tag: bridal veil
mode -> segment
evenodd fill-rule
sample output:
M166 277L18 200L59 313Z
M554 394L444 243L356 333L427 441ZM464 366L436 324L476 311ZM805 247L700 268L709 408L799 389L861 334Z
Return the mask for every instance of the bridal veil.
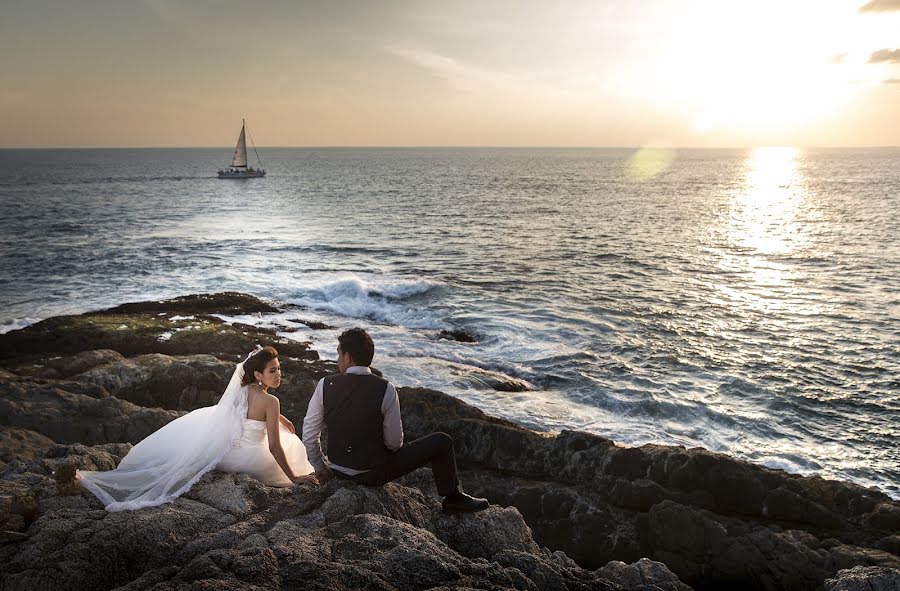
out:
M82 486L99 498L108 511L119 511L159 505L172 501L184 493L205 474L213 469L240 439L247 410L247 387L241 385L244 369L244 362L238 364L222 396L216 405L197 409L167 424L135 445L113 471L77 471ZM262 348L258 346L245 361Z

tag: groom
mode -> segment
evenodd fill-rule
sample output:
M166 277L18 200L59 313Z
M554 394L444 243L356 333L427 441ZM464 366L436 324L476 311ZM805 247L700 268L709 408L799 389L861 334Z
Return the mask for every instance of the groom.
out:
M326 377L318 382L303 422L303 439L309 459L321 483L333 476L370 486L380 486L430 463L438 492L443 497L442 510L447 513L476 512L489 507L486 499L475 498L463 493L458 479L452 438L447 433L437 432L404 444L398 395L392 383L372 373L369 367L374 355L374 344L369 334L361 328L352 328L340 334L337 350L339 374ZM324 462L320 441L323 424L327 426L330 469Z

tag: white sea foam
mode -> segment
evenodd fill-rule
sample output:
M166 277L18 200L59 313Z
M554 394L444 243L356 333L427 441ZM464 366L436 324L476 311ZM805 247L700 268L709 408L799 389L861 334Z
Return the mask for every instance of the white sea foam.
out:
M301 283L287 299L292 303L344 317L366 319L409 328L439 329L446 328L447 324L438 311L425 305L417 305L406 300L415 296L424 295L440 287L440 283L428 280L399 277L381 276L346 273L324 275Z
M39 322L39 319L26 317L27 318L16 318L8 320L0 324L0 335L11 331L18 330Z

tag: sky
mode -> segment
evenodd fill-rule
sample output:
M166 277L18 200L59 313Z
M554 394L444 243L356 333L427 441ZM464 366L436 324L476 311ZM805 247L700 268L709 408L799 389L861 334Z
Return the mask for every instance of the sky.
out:
M419 0L331 2L198 0L3 0L0 39L4 73L0 89L0 147L180 147L233 145L244 117L257 146L623 146L668 145L677 147L812 146L900 146L900 0L574 0L553 2L525 0Z

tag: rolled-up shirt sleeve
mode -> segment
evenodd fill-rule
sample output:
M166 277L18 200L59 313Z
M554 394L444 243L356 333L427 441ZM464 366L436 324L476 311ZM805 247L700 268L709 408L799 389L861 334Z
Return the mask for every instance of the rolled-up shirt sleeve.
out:
M320 439L324 421L323 387L324 379L320 379L308 406L307 412L303 422L302 439L306 449L308 460L316 472L321 472L326 468L321 447Z
M398 450L403 444L404 437L398 395L394 384L388 383L382 404L383 424L383 434L385 446L392 451Z

